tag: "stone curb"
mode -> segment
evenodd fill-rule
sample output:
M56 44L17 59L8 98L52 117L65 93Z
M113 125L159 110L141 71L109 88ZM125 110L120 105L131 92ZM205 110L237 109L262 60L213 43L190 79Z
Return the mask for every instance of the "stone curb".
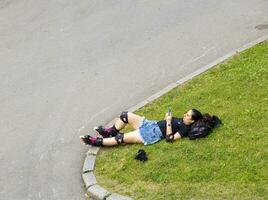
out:
M128 197L113 193L114 194L112 194L105 200L132 200L132 198Z
M84 181L85 185L87 189L92 186L96 184L97 184L96 178L95 177L93 173L94 172L88 172L83 174L82 173L82 177Z
M96 155L87 155L84 163L83 169L83 173L92 172L94 169L96 157Z
M90 197L99 200L105 200L103 199L112 200L132 200L132 198L113 193L110 192L104 188L98 185L95 176L93 172L94 170L96 157L98 152L100 148L98 147L90 147L84 162L82 173L82 177ZM268 34L267 34L232 51L199 69L195 71L183 78L179 80L174 83L169 84L168 86L151 96L145 100L133 106L126 110L130 112L133 112L151 102L155 100L171 90L181 84L187 81L204 72L220 63L229 58L237 53L241 52L251 47L268 39ZM106 125L108 126L112 125L115 122L116 118L115 118Z
M94 199L101 199L101 200L105 199L112 194L104 188L100 186L97 184L94 185L90 187L89 187L87 191L88 191L89 197L93 198Z
M91 146L86 154L86 156L83 167L82 172L82 178L84 182L85 186L87 190L87 194L88 198L92 199L103 200L107 199L108 200L132 200L132 198L109 192L109 191L97 184L97 181L95 176L93 172L95 167L96 156L100 148L98 147Z

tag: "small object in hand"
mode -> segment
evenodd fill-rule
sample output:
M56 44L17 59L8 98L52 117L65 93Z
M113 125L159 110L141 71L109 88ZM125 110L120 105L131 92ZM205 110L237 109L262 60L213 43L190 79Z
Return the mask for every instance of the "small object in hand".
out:
M171 106L169 106L168 111L168 115L171 116Z
M145 151L142 149L140 149L137 153L135 157L135 159L142 161L147 161L148 159L148 158Z

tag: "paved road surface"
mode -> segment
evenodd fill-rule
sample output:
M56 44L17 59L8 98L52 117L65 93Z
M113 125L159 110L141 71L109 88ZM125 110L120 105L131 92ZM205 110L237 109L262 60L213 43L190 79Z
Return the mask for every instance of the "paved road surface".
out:
M143 100L169 84L236 48L268 33L267 29L259 30L254 27L260 24L268 24L268 0L194 0L184 1L180 0L134 1L126 0L122 1L86 0L75 1L69 0L0 0L0 114L0 199L6 200L43 199L71 200L84 198L84 190L80 173L87 148L79 144L78 136L98 124L107 122L123 110Z

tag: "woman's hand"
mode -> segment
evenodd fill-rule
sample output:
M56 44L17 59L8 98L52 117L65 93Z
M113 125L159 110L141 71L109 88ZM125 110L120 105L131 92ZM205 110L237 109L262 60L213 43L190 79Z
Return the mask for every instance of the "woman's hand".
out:
M171 142L171 143L175 141L176 140L180 139L181 138L181 134L180 136L179 132L177 132L174 134L166 135L166 140L167 142Z
M165 118L166 121L170 123L171 123L172 117L173 116L168 114L170 113L166 113Z
M166 141L172 143L174 140L174 134L169 134L171 135L166 135Z

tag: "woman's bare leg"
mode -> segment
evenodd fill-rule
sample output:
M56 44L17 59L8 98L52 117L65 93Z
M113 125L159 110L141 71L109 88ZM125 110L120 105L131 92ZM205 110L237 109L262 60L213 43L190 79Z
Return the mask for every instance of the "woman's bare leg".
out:
M142 140L142 139L138 130L134 130L136 131L129 132L124 134L124 143L132 144L139 143L143 143ZM103 138L103 146L114 146L118 145L117 141L116 141L115 137L110 137L112 138Z
M133 113L129 112L122 112L119 118L112 127L109 127L105 128L102 126L94 127L94 130L99 133L102 137L107 138L116 136L116 135L120 133L118 132L122 129L128 124L134 128L136 131L139 127L142 119L142 117Z
M127 114L128 118L127 116L128 124L130 124L136 131L139 128L141 119L142 119L142 117L133 113L129 112L127 112ZM124 128L126 124L127 123L125 123L119 118L115 123L115 128L118 130L120 130Z

